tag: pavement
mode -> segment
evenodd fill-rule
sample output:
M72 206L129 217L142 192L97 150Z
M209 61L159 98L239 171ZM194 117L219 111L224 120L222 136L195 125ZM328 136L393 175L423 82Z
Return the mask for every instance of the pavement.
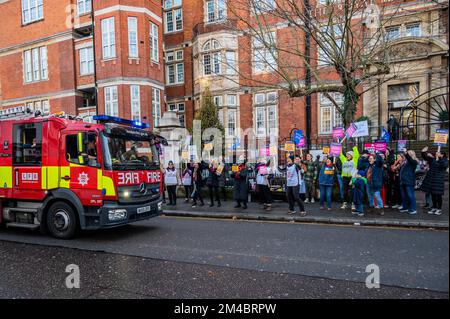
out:
M449 211L448 182L443 201L443 214L439 216L429 214L422 207L425 202L424 192L416 191L416 196L418 211L417 215L410 215L406 213L401 213L396 209L386 208L384 216L374 213L367 213L367 207L365 207L366 213L364 217L360 217L353 215L349 209L341 211L339 203L333 203L332 207L332 211L320 210L319 203L313 203L305 204L306 210L308 215L304 217L300 217L297 208L297 215L287 215L288 206L286 202L279 200L274 202L270 212L263 210L262 205L256 202L249 203L246 210L234 208L235 202L230 200L222 201L222 207L209 207L209 199L205 199L205 205L192 208L190 203L184 203L184 198L179 198L176 206L163 205L163 209L166 216L193 217L216 218L223 219L253 220L283 222L319 223L332 224L345 224L356 225L402 227L425 228L431 228L448 230L449 226Z
M121 228L90 232L81 232L74 240L58 240L33 231L3 228L0 232L0 297L59 297L100 298L106 297L205 298L436 298L448 298L449 280L449 240L448 231L375 227L226 220L195 218L158 217ZM70 264L79 264L83 286L89 289L68 293L64 287L65 267ZM365 284L367 276L366 267L372 264L379 266L381 289L366 289Z

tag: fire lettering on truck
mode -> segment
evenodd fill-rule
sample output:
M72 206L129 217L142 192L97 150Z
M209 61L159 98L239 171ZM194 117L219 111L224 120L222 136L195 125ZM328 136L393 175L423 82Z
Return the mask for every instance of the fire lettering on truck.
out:
M147 172L147 177L148 183L156 183L161 181L161 173L156 171L152 172Z
M139 184L140 182L139 178L139 174L136 172L128 172L124 173L119 173L118 176L118 184L120 185Z

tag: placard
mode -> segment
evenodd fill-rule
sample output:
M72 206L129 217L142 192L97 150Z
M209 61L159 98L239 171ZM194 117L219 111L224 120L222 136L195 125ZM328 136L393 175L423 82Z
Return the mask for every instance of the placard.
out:
M298 145L297 143L297 147L302 148L305 146L305 138L303 137L302 136L299 140Z
M356 131L357 130L357 126L353 123L351 123L349 127L347 129L345 133L348 138L351 138Z
M333 139L340 139L344 137L345 135L345 131L343 127L336 127L334 128L333 129L333 133L332 131Z
M184 160L188 160L189 158L189 152L187 151L182 151L182 159Z
M352 137L362 137L369 136L368 120L359 122L352 123L355 124L357 128L355 132L353 133Z
M398 141L397 150L398 152L402 152L406 151L407 147L407 142L409 141L405 140L398 140L397 143Z
M448 141L449 130L447 129L437 129L435 134L434 141L434 145L437 146L446 146Z
M270 146L270 156L273 156L278 154L278 147L276 146Z
M326 146L327 147L323 147L322 152L325 154L330 154L330 147Z
M233 166L232 164L232 172L238 172L239 170L239 166L234 164Z
M292 141L290 142L286 142L285 145L285 151L290 152L294 152L295 150L295 145Z
M204 150L207 151L211 151L213 149L213 145L212 143L208 143L204 145Z
M298 145L300 140L303 136L303 131L301 130L295 130L293 136L293 141L295 145Z
M384 141L378 141L373 143L374 144L374 148L375 152L381 152L385 153L387 149L387 143Z
M266 157L270 155L270 149L268 147L264 147L260 149L260 157Z
M223 165L219 165L217 168L217 172L220 174L222 174L224 168Z
M373 143L367 143L365 144L364 145L364 149L368 151L370 155L371 153L372 155L375 154L375 144Z
M342 144L338 143L331 143L329 154L332 156L336 156L334 157L340 156L340 155L342 151Z

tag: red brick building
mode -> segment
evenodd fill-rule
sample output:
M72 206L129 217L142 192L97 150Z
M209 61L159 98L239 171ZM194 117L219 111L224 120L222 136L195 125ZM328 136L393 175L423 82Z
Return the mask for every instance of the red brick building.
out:
M241 137L238 129L254 128L257 137L272 136L278 131L279 141L286 139L294 128L306 130L305 98L289 98L285 91L256 85L258 81L277 83L281 80L273 75L269 68L271 61L251 61L255 50L264 55L264 49L239 32L230 7L237 2L222 0L0 0L0 17L2 21L0 36L0 108L22 105L51 112L65 111L88 119L97 112L144 120L156 126L164 111L175 111L185 127L191 127L195 112L201 106L201 95L208 87L219 109L219 114L229 138ZM421 58L412 64L428 65L418 74L409 73L393 82L384 82L380 92L373 90L360 99L356 117L365 115L373 120L374 132L385 123L391 107L398 97L388 94L389 90L398 94L405 104L409 98L400 96L412 76L421 94L429 87L441 85L449 77L445 55L448 48L448 32L443 20L448 19L448 1L423 1L377 0L376 4L394 10L395 18L386 32L395 36L394 41L418 43L427 41L431 54ZM313 94L311 104L311 138L313 143L329 138L333 127L341 124L341 118L333 105L318 94ZM296 42L287 25L274 19L272 35L278 43L290 44ZM324 81L331 84L339 82L333 67L324 65L317 69ZM313 10L319 15L327 0L310 0ZM318 53L313 44L310 55L317 57ZM411 57L398 59L399 67ZM304 73L299 72L299 82L304 81ZM271 4L274 0L260 0ZM300 39L305 34L296 34Z
M143 119L155 125L160 117L164 98L163 52L162 37L163 32L161 2L156 0L104 0L100 1L82 0L2 0L0 4L0 18L3 22L0 38L0 108L7 108L20 105L53 113L60 111L81 116L88 120L97 112L129 118Z

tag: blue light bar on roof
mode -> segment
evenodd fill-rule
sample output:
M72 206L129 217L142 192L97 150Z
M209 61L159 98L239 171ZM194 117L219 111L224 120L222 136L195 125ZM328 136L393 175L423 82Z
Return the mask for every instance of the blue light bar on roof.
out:
M138 128L143 129L149 128L150 126L149 124L138 121L135 121L121 118L107 115L97 115L93 117L94 120L105 123L115 123L120 124L127 125Z

